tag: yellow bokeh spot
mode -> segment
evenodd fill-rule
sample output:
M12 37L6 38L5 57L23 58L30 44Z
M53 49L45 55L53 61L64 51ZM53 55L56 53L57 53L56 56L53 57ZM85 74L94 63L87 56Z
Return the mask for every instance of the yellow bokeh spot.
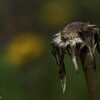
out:
M40 18L42 23L44 23L44 24L49 26L51 27L60 26L58 25L63 25L64 24L72 18L72 14L73 12L71 7L70 4L62 1L50 1L46 3L43 5L43 8L41 12Z
M41 36L29 34L23 34L21 35L20 35L14 38L13 39L8 45L6 49L6 55L5 57L8 62L14 64L19 64L17 65L25 63L31 60L35 60L39 58L43 53L44 49L44 45L43 38Z

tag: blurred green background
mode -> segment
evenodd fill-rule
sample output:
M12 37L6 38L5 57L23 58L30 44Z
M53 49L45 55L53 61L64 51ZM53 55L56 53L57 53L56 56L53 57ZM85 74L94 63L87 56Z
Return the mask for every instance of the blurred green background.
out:
M100 0L45 0L0 0L0 96L1 96L3 100L89 100L88 96L87 87L85 81L83 72L81 66L80 66L79 70L79 74L76 74L72 63L70 57L66 56L65 59L67 75L67 88L65 93L63 95L60 82L58 75L58 70L59 70L54 58L51 53L51 48L50 43L52 35L59 31L63 29L63 27L69 23L76 21L91 22L91 23L100 25ZM100 62L99 60L100 58L97 52L96 54L97 71L93 73L97 92L100 98Z

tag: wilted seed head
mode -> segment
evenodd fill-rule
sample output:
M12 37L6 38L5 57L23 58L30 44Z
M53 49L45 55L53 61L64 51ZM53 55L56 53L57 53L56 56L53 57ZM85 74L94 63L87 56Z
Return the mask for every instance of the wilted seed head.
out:
M96 69L95 58L95 49L96 47L99 53L100 53L99 41L100 41L99 31L100 27L99 26L87 23L79 22L74 22L72 23L67 25L63 30L59 32L54 35L53 34L53 38L51 42L52 48L52 52L56 59L57 63L59 66L60 67L59 72L60 72L59 77L60 78L63 90L63 92L65 91L66 81L65 76L66 78L66 72L64 62L64 55L66 52L67 50L67 53L71 56L73 64L74 64L75 70L77 72L78 72L78 68L77 59L79 58L80 52L83 49L85 49L87 57L87 59L91 62L91 66L95 69ZM60 77L61 76L63 77Z

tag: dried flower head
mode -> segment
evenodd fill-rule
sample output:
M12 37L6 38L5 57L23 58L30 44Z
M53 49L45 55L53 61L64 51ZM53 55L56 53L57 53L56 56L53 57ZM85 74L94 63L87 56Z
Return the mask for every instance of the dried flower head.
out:
M64 92L66 88L66 72L64 62L64 53L65 55L67 50L68 55L70 55L75 68L75 71L78 72L78 66L77 61L79 57L81 50L84 48L85 51L87 56L87 61L88 59L91 63L91 65L96 71L95 56L95 51L96 47L97 49L100 54L99 41L100 41L99 30L100 29L99 26L87 23L79 22L74 22L72 23L67 25L63 30L59 32L54 35L53 34L53 38L51 42L52 48L52 52L56 59L56 61L60 68L59 71L59 78L60 78L63 91Z

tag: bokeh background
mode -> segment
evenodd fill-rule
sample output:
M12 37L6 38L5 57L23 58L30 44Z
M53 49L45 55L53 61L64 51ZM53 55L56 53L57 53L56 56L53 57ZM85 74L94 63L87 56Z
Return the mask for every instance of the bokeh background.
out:
M84 75L80 64L79 73L80 74L76 74L70 57L66 56L65 59L67 75L67 88L65 93L63 95L60 82L58 75L58 70L59 70L54 58L51 53L51 48L50 43L52 35L61 30L69 23L76 21L91 22L91 23L100 25L100 0L46 0L0 0L0 99L5 100L89 100L88 96L87 87L85 82ZM93 73L95 83L97 92L100 99L100 63L99 59L100 59L98 52L96 54L97 71Z

